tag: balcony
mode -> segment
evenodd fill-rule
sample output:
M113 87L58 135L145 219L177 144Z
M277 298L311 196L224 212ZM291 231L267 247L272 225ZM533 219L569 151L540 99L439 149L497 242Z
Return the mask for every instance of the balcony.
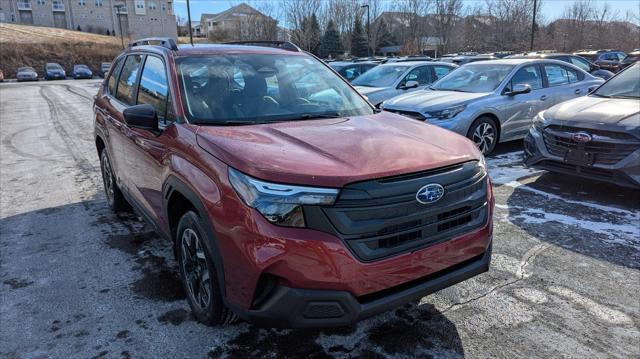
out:
M54 1L52 4L52 10L55 12L65 12L65 7L64 3L60 2L58 2Z
M18 1L17 4L17 9L20 10L32 10L32 7L31 2L27 1Z

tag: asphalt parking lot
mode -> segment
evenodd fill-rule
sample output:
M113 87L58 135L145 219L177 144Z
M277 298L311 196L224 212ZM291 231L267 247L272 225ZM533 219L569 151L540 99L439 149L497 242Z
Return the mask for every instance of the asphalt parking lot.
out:
M360 322L356 327L327 330L282 330L258 328L242 322L225 327L206 327L191 319L170 247L133 214L114 216L107 207L100 180L98 158L94 148L91 103L99 80L0 84L0 358L18 358L259 357L473 357L640 357L640 192L521 167L521 142L502 144L488 160L496 198L493 262L489 272L394 311Z

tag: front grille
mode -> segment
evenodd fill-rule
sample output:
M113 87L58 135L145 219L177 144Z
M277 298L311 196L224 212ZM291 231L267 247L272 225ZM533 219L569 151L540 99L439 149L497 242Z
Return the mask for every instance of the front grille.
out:
M346 186L341 192L340 197L334 206L322 208L319 214L325 218L327 222L311 221L311 227L330 232L343 239L356 256L363 261L371 261L443 242L459 235L480 227L486 224L488 215L487 198L487 176L478 168L476 160L463 164L427 172L422 172L419 176L409 175L357 183ZM445 194L439 201L429 204L421 204L415 199L418 189L432 182L444 186Z
M406 111L389 109L385 109L385 111L386 111L409 117L413 119L424 121L426 119L421 113L412 111Z
M543 131L543 137L545 145L550 154L564 158L569 150L581 150L589 153L593 155L593 164L614 165L632 153L640 148L640 140L626 133L600 130L588 130L572 127L550 126ZM589 133L592 137L592 141L585 143L581 143L575 142L572 138L573 134L583 131Z

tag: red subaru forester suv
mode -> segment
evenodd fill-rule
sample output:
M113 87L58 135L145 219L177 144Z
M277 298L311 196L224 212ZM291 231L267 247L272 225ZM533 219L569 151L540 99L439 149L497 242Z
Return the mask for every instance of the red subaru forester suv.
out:
M382 312L487 271L491 259L493 193L482 155L468 139L443 129L376 109L327 65L288 42L261 42L178 47L172 39L156 38L136 41L114 61L95 100L95 137L108 203L116 212L130 205L162 235L173 243L188 301L197 319L208 324L223 323L237 316L262 325L284 327L312 327L350 325L363 318Z

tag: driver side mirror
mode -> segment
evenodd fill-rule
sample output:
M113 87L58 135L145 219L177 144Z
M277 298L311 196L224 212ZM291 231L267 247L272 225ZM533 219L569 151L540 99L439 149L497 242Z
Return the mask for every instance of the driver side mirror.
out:
M523 94L531 92L531 86L528 84L516 84L511 91L506 92L505 94L509 96L514 96L518 94Z
M133 128L137 128L147 130L153 132L157 132L159 131L157 114L154 107L149 104L139 104L141 105L136 105L126 108L123 112L124 118L126 123Z
M596 64L591 64L591 71L595 71L600 70L600 66Z
M400 89L405 90L409 89L416 88L420 85L419 84L417 81L409 80L411 81L408 81L404 84L399 87Z
M594 92L599 86L597 85L593 86L592 86L588 88L587 93L590 94Z

